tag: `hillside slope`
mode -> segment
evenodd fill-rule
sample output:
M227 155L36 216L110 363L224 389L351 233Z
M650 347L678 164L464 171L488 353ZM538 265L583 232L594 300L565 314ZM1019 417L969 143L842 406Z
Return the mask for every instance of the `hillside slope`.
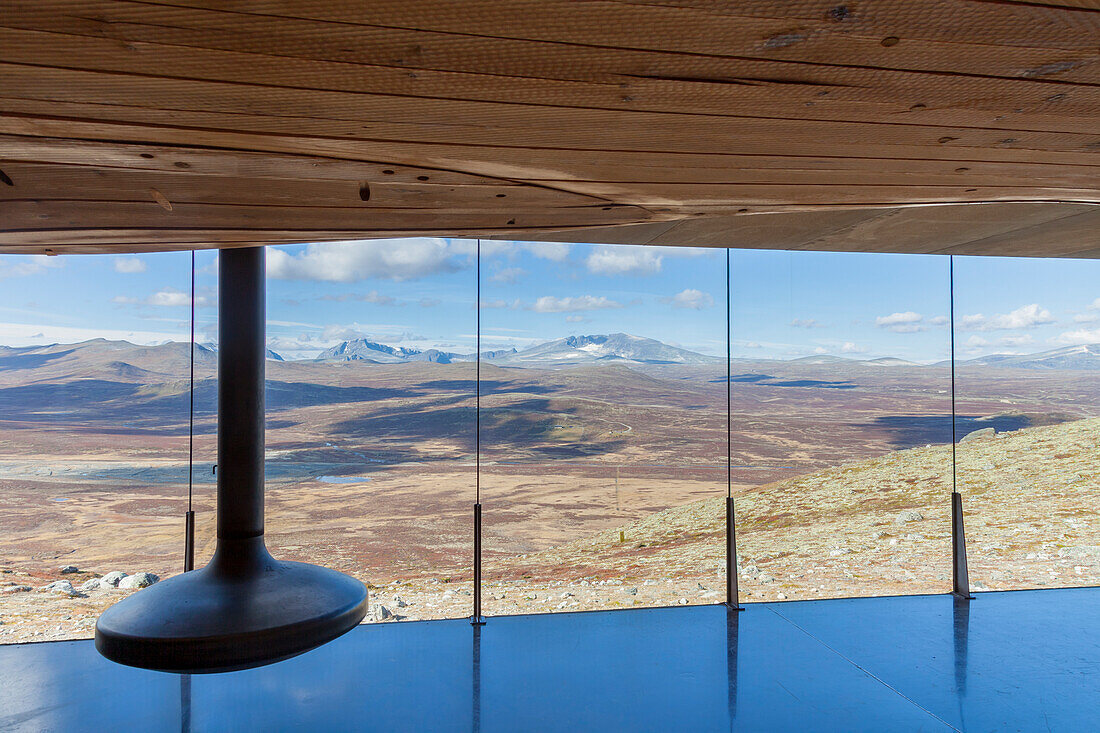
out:
M736 497L741 586L748 599L798 598L947 592L950 588L950 444L905 450L758 487ZM1100 585L1100 417L973 439L958 445L958 482L964 501L971 578L976 589ZM509 562L509 575L519 571L535 577L663 578L712 577L724 567L724 496L718 496L665 510L639 521Z

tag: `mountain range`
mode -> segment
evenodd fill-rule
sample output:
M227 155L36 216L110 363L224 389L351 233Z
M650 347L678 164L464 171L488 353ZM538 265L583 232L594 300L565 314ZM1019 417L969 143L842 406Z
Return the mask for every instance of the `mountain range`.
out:
M569 336L533 345L522 350L508 349L481 352L483 361L500 366L550 368L605 364L639 365L707 365L724 363L724 359L673 346L653 339L622 333L601 335ZM140 346L124 341L94 339L80 343L22 347L0 346L0 370L49 368L63 370L77 368L76 361L120 376L139 377L139 372L171 373L186 365L190 357L188 343L173 342L152 346ZM358 362L370 364L391 364L430 362L443 364L474 361L474 354L392 346L365 339L353 339L325 350L316 358L305 363ZM1100 343L1065 347L1027 355L997 354L956 362L959 367L976 366L1037 370L1100 370ZM787 360L789 364L815 366L860 366L884 368L921 366L911 362L891 357L863 360L823 354ZM217 351L216 346L196 344L194 355L197 364L209 367L216 365ZM268 349L267 359L283 363L283 356ZM737 359L737 361L776 361L764 359ZM931 366L949 366L949 360Z
M482 359L498 365L513 366L552 367L604 363L641 364L705 364L720 363L722 359L669 345L656 340L622 333L605 335L570 336L534 345L521 351L513 349L482 352ZM364 339L343 342L321 353L317 361L359 361L384 364L422 361L449 363L474 360L474 354L448 352L432 349L423 351L401 347L395 347Z

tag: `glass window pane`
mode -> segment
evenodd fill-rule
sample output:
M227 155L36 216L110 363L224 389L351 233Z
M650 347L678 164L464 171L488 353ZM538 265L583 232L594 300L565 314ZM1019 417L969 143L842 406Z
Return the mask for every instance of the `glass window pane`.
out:
M1100 264L1094 260L955 257L955 274L959 426L958 479L964 505L971 588L980 590L1098 585L1100 578L1100 502L1097 487L1100 476L1096 459L1100 426Z
M267 367L267 538L276 557L315 563L339 569L367 583L371 593L367 622L465 617L472 614L472 522L475 415L475 241L408 239L271 247L268 253L268 344L271 352Z
M742 596L745 601L946 592L950 587L950 398L947 258L926 256L734 250L733 254L734 472Z
M189 408L190 252L143 255L32 257L0 255L0 532L0 563L5 587L41 588L55 582L54 591L5 591L0 598L0 641L9 642L91 637L98 612L133 590L100 584L97 579L114 571L136 576L144 571L163 578L182 571L187 500ZM212 481L214 393L214 352L200 347L196 354L196 508L203 519L197 536L201 555L212 539ZM197 302L200 343L215 318L215 294L206 276L199 277ZM213 257L201 253L198 266L208 267Z
M483 352L482 378L483 498L485 517L485 613L489 615L721 602L724 598L725 394L725 252L714 249L495 242L484 254L482 292Z

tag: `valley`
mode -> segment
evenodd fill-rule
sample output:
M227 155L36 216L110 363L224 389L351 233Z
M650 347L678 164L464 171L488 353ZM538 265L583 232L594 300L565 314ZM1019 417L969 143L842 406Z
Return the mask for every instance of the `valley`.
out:
M725 584L721 506L726 490L726 364L645 339L614 335L552 342L482 362L482 474L487 614L716 601ZM739 506L738 525L745 600L945 591L949 587L950 379L947 366L813 357L794 361L734 361L732 372L732 489ZM362 358L267 362L267 542L278 557L329 564L363 579L394 619L469 615L471 507L475 498L475 363L407 355L385 364ZM165 577L181 571L188 474L188 345L148 347L100 341L0 351L0 584L38 587L58 578L62 564L90 573L149 571ZM1088 549L1063 557L1061 549L1099 546L1094 465L1100 395L1091 346L1081 353L1037 359L1048 366L962 364L959 370L958 435L993 427L996 437L959 444L959 474L972 546L972 578L986 588L1097 583ZM199 564L213 552L216 351L197 350L194 488ZM63 598L33 591L0 595L0 641L29 640L36 631L88 636L86 625L67 627L114 597ZM898 524L906 510L923 518Z

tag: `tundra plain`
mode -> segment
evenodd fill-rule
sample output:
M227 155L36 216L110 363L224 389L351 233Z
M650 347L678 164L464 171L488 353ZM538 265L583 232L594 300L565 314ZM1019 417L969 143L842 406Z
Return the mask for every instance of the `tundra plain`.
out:
M481 498L484 514L485 613L495 614L718 602L725 598L724 498L727 490L726 364L644 364L611 362L551 368L481 365ZM734 361L731 381L731 488L738 507L739 580L744 601L950 591L951 408L948 367L809 358L795 361ZM267 541L277 557L321 563L348 572L370 585L373 620L466 616L471 613L471 516L475 495L475 364L469 363L267 362ZM188 504L188 346L180 343L148 348L101 340L29 350L0 350L0 588L43 587L71 564L87 579L114 570L170 576L182 570L183 516ZM964 365L959 369L957 435L991 427L996 432L958 444L958 480L965 504L972 579L977 590L1100 583L1100 538L1097 439L1100 434L1100 371ZM43 591L5 591L0 598L0 642L89 637L94 616L124 592L110 589L71 597ZM197 564L205 562L214 548L215 354L198 353L192 505L197 513Z

